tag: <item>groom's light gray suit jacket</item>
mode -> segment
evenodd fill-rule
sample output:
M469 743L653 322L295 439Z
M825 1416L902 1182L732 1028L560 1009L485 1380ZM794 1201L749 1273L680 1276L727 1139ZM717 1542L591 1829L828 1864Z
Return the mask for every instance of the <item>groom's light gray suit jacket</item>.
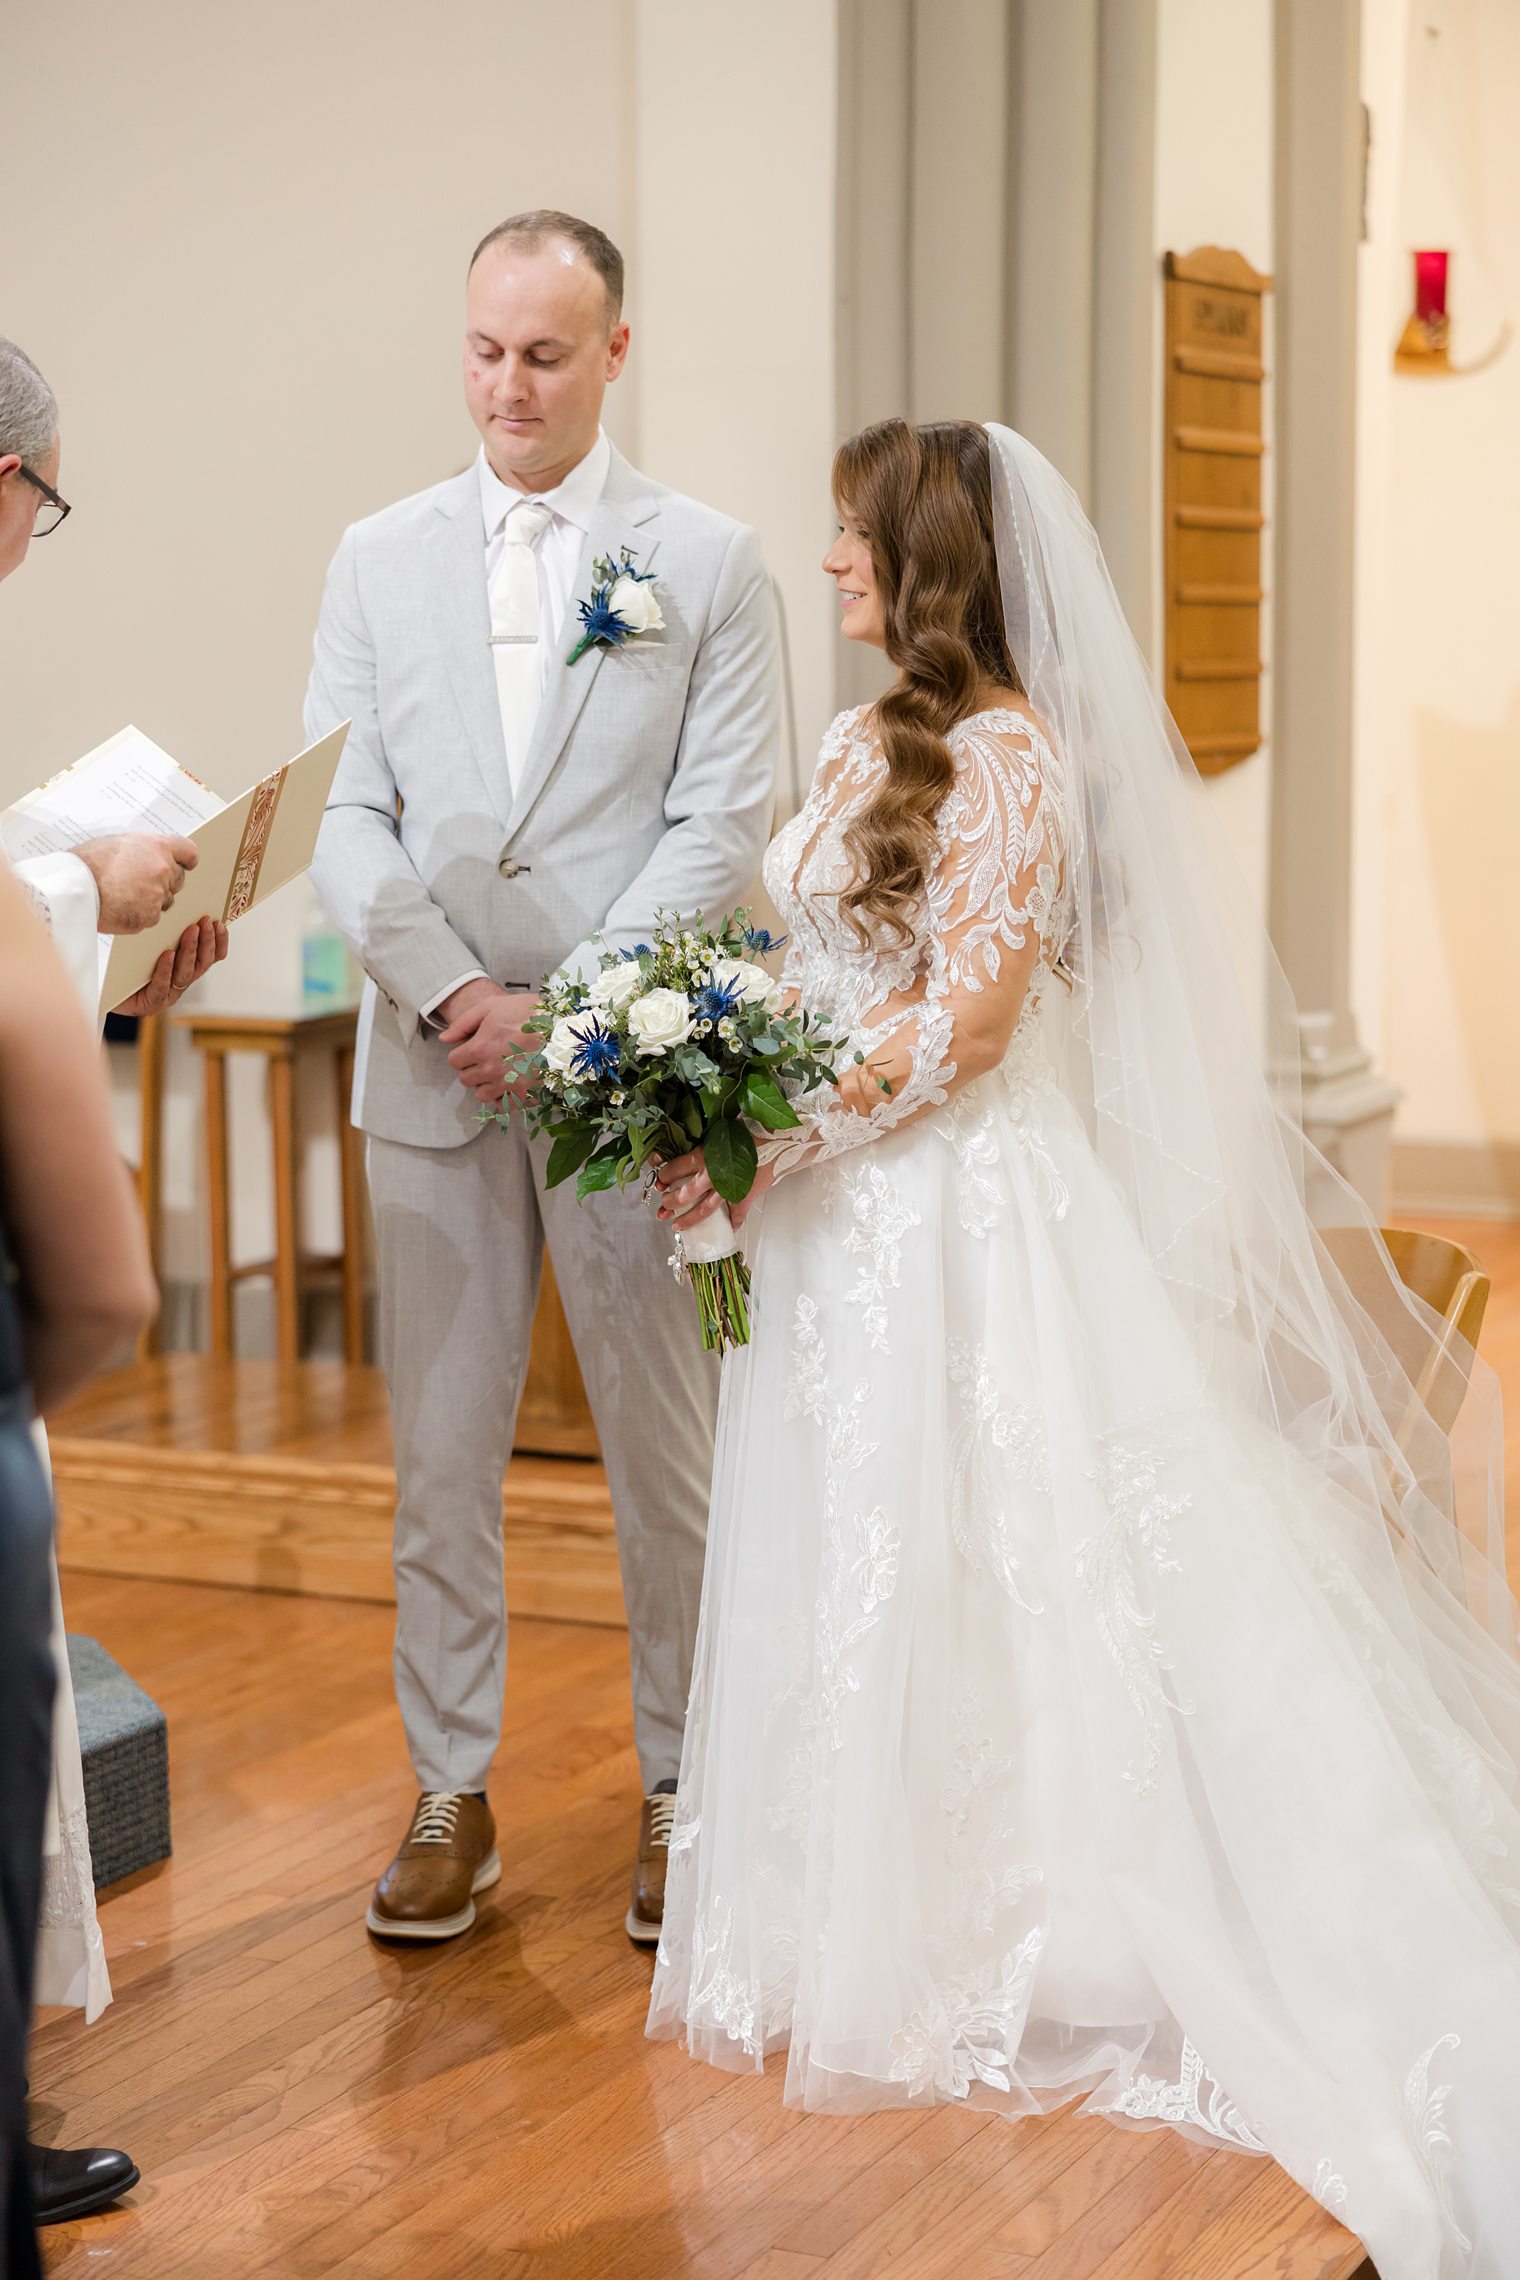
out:
M641 476L615 452L580 565L575 597L590 594L593 558L631 549L638 569L653 569L666 630L612 653L597 649L567 665L580 625L567 622L552 653L543 701L515 799L509 785L489 638L482 514L476 468L348 528L329 571L305 716L312 738L347 717L353 721L312 864L317 892L370 976L360 1020L353 1120L379 1138L424 1146L459 1146L480 1132L477 1100L460 1085L421 1009L471 967L499 982L536 983L603 932L613 948L647 938L658 908L723 916L753 887L771 816L779 729L778 647L773 596L754 532Z

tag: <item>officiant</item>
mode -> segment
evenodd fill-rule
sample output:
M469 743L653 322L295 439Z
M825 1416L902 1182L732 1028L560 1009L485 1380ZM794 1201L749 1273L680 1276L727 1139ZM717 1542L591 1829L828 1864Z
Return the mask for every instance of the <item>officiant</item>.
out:
M21 884L48 932L92 1027L99 1023L99 935L142 933L173 905L198 857L193 842L173 836L126 834L88 842L72 852L34 859L15 866ZM46 1794L42 1928L35 1954L35 2001L81 2008L92 2021L112 1998L95 1908L77 1724L54 1564L51 1580L53 1691L51 1784ZM0 338L0 580L21 565L33 539L56 532L70 511L58 487L61 446L56 400L40 372L15 344ZM30 2193L38 2223L69 2221L103 2208L138 2181L137 2167L125 2152L109 2148L30 2147ZM139 1016L163 1012L227 952L227 928L201 917L160 958L147 982L115 1010ZM47 1473L46 1441L39 1424L34 1435L45 1484Z

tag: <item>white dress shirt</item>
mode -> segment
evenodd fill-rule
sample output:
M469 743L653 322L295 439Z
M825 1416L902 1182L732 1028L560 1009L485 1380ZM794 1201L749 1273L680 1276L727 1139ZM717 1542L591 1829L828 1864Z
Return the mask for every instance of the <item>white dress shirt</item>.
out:
M538 649L541 676L546 678L558 644L574 634L570 616L576 596L577 576L595 510L601 499L610 467L611 445L600 429L594 446L557 487L545 493L528 493L503 483L490 466L483 445L477 459L484 535L483 576L488 590L502 554L504 526L512 508L528 498L551 509L553 518L543 531L534 550L538 569L541 636ZM423 1020L430 1020L444 1000L467 981L487 976L477 967L457 976L421 1010Z

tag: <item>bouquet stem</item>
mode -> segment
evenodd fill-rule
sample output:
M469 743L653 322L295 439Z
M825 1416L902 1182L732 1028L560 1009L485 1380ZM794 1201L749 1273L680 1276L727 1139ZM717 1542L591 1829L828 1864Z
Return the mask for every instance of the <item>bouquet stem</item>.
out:
M750 1322L748 1306L750 1274L741 1252L713 1261L688 1261L684 1270L697 1300L704 1350L720 1352L750 1343Z
M721 1352L750 1342L749 1290L750 1276L739 1239L726 1208L720 1209L686 1233L677 1235L678 1272L689 1282L697 1300L704 1350Z

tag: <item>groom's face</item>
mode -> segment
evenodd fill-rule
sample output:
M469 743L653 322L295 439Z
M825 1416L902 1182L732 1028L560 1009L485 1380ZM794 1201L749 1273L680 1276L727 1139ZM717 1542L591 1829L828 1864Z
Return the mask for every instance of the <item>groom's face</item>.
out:
M467 290L464 378L468 405L494 471L504 483L529 491L549 490L583 458L596 441L606 385L622 370L630 337L626 323L611 324L604 282L576 248L554 240L534 251L506 244L489 247L471 270Z

